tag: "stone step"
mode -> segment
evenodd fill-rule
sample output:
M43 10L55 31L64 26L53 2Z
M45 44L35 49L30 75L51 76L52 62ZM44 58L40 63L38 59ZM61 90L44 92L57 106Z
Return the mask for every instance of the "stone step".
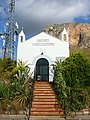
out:
M58 107L57 108L53 107L47 108L49 107L38 107L38 110L37 107L33 107L32 109L31 107L31 111L49 111L47 110L51 111L52 110L53 111L58 110L62 111L63 110Z
M47 81L36 81L35 84L51 84Z
M32 95L37 96L55 96L55 94L53 93L49 94L51 93L46 94L42 93L37 93L39 94L35 93Z
M41 83L43 84L35 84L35 86L51 86L51 84L46 83L48 84L44 83Z
M34 101L39 102L44 102L49 101L47 102L58 101L54 98L55 99L51 98L45 99L41 98L41 99L36 98L38 99L33 99L33 103Z
M37 87L42 87L47 88L48 87L52 88L51 85L35 85L34 88Z
M37 109L33 108L35 109L31 109L31 112L60 112L58 113L63 112L63 110L51 108L52 109L46 108L48 109L43 108L45 109Z
M34 90L33 94L38 94L42 93L46 94L50 93L51 95L52 93L55 94L54 91L51 90L47 91L38 91L40 90L36 91Z
M34 90L38 90L36 89L41 90L51 90L53 89L49 86L45 87L41 86L37 87L34 87Z
M37 96L33 96L33 99L37 99L41 98L45 99L52 98L56 98L54 95L50 96L43 96L45 95L40 96L36 95Z
M51 101L53 102L47 102L49 101L43 102L38 102L40 101L36 102L34 102L33 100L32 105L36 105L34 104L39 105L37 104L42 105L49 105L53 104L51 105L55 104L54 105L59 103L55 101L56 102Z
M34 89L38 88L39 89L53 89L49 86L45 87L41 86L37 87L34 87Z
M40 104L36 105L37 104L33 105L32 104L32 108L38 108L36 109L40 108L44 108L42 109L47 108L57 108L55 109L60 108L61 108L58 104L54 105L53 104L49 105L38 105Z
M48 89L44 88L35 88L34 91L52 91L52 89L50 88L46 88Z
M58 116L32 116L31 115L30 120L65 120L65 118L64 118L61 116L62 117ZM73 120L75 119L70 119ZM90 119L86 119L89 120L90 120Z
M53 111L54 112L50 111L52 112L48 111L50 112L31 112L31 116L63 116L64 114L65 113L61 112L55 111L57 112Z
M36 84L33 86L50 86L52 85L48 83L46 84L47 83L44 83L40 84Z
M33 98L31 112L31 116L63 116L64 114L63 110L62 110L60 105L58 103L53 89L50 83L48 82L42 82L38 81L40 82L36 82L34 88Z

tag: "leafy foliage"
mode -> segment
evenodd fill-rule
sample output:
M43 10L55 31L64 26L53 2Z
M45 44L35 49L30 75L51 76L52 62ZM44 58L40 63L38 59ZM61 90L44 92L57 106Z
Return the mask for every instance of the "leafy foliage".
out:
M67 98L66 91L66 84L63 78L62 71L63 73L63 69L62 62L57 60L55 63L54 68L54 88L58 96L57 96L60 100L61 105L63 104L63 100L66 96Z
M19 103L18 104L22 105L22 109L24 110L29 109L29 107L31 96L31 91L33 84L31 76L33 74L30 74L30 69L26 63L23 63L21 60L18 64L18 66L17 66L12 62L14 61L10 61L5 58L3 58L5 59L1 61L1 69L0 67L1 73L0 89L0 109L1 107L2 111L6 111L8 110L10 111L14 109L16 111L15 101ZM10 82L6 83L6 79L7 75L5 78L4 72L6 75L6 71L9 75L9 78L8 78ZM4 80L2 79L3 77L4 79ZM6 106L6 110L5 108Z
M69 57L64 61L62 62L60 61L56 61L54 67L54 86L57 96L58 99L60 103L64 109L65 111L65 115L71 115L69 114L73 111L75 112L80 110L86 107L87 106L86 103L89 104L90 96L89 90L86 89L90 87L90 63L85 57L82 53L76 53L74 54Z
M10 78L12 69L16 66L16 62L8 58L3 58L5 59L1 60L0 65L0 80L1 80L8 84L9 82L10 84Z
M64 70L63 72L65 80L67 85L72 86L77 85L75 84L79 85L78 84L81 86L85 86L90 85L90 63L85 57L82 53L75 53L77 54L73 54L69 57L63 62ZM71 79L71 84L70 82Z

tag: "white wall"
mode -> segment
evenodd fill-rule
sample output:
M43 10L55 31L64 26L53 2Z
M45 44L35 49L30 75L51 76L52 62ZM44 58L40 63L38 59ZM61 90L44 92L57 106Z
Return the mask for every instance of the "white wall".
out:
M28 64L29 62L31 69L31 71L35 71L34 70L36 64L36 61L41 58L45 58L49 61L49 65L51 65L54 61L55 63L56 59L60 59L60 58L64 59L69 56L69 42L67 41L62 41L47 34L43 32L39 34L26 41L22 43L19 42L18 44L17 57L17 61L18 59L22 60L21 59L25 62L27 61ZM52 73L49 70L49 80L53 81ZM43 55L40 54L43 53Z

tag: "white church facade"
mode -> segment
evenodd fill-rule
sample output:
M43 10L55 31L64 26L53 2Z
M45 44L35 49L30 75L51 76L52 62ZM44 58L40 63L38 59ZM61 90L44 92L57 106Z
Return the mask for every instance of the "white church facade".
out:
M69 55L69 40L68 33L64 27L63 33L62 31L62 36L61 40L60 40L56 38L51 36L44 32L42 32L35 36L27 40L25 39L25 35L23 31L23 29L20 33L18 39L17 57L17 61L20 60L24 61L22 62L26 62L30 65L31 71L33 74L34 79L39 80L47 81L52 82L53 80L53 68L52 64L54 64L57 59L60 60L60 59L62 60L66 59Z

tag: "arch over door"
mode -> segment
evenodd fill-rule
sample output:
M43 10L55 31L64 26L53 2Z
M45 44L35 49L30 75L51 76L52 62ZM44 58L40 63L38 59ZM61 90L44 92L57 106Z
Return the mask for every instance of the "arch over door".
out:
M36 73L35 77L36 75L36 80L49 81L49 63L47 59L43 58L42 58L38 60L36 64L36 72L35 75Z

